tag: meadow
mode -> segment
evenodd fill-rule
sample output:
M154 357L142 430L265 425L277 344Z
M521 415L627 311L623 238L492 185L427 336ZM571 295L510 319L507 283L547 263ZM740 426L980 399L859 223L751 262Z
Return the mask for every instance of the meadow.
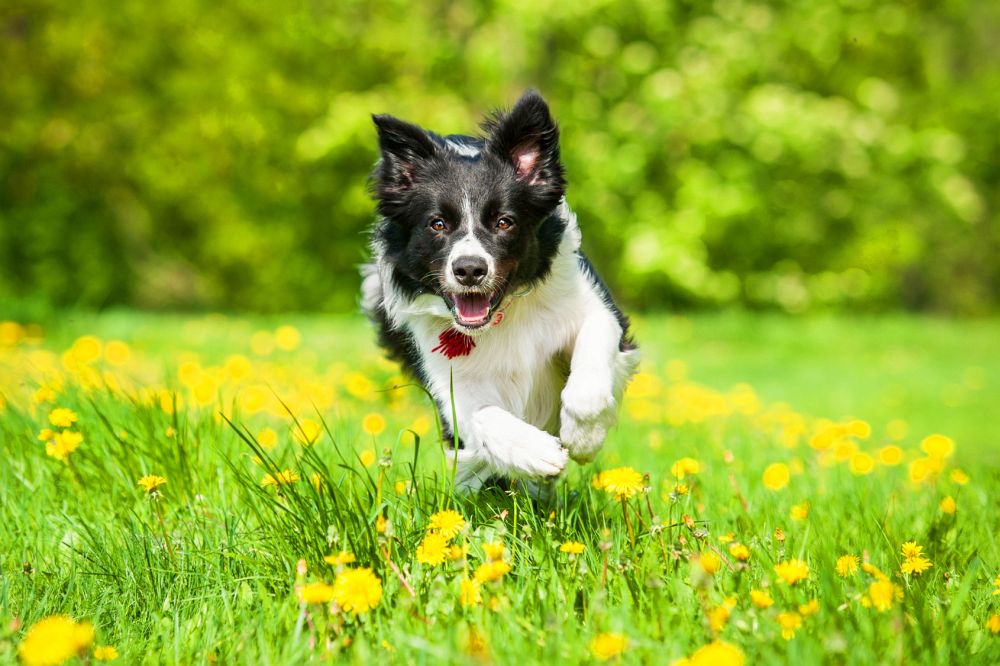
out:
M740 313L640 317L635 326L645 359L603 453L593 465L570 467L551 502L538 503L516 487L456 497L431 401L379 354L361 317L170 316L119 311L0 323L0 659L0 663L293 664L319 660L355 663L587 663L732 664L755 663L1000 663L1000 570L996 401L1000 371L1000 320L957 321L900 315L789 317Z

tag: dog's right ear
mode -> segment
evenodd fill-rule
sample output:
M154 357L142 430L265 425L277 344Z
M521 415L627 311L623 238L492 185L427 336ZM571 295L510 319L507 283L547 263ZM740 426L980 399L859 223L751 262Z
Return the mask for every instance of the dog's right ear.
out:
M387 195L397 195L412 189L420 164L434 156L437 150L435 144L424 130L418 126L384 114L377 114L372 116L378 132L381 160L376 170L376 186L378 195L383 198Z

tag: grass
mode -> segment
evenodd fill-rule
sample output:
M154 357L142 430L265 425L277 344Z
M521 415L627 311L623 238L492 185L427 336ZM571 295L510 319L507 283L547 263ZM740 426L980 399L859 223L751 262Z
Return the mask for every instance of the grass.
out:
M358 318L291 317L280 320L145 315L123 312L44 321L42 331L0 325L0 500L0 662L15 662L27 628L49 615L64 614L95 625L94 645L114 645L122 663L294 664L313 659L431 663L594 661L627 640L619 661L669 663L719 642L734 646L749 663L997 663L1000 643L986 625L1000 609L993 582L1000 570L995 422L1000 321L961 322L906 317L793 319L732 313L691 317L648 317L635 322L645 361L615 430L596 465L571 468L550 505L494 489L473 497L455 497L427 398L400 378L395 368L379 359L366 324ZM381 582L382 595L373 611L355 615L325 604L301 604L296 589L369 566ZM467 526L452 540L468 554L440 565L420 563L417 553L433 514L454 509ZM37 439L56 406L74 410L83 442L62 463ZM484 545L503 542L510 573L479 586L482 603L462 606L462 582L489 560ZM591 483L596 473L624 466L648 475L647 490L624 500ZM921 575L902 575L902 544L917 541L933 566ZM788 585L774 565L796 559L808 565L808 578ZM871 565L843 579L836 573L835 561L848 553ZM149 495L136 482L148 473L168 481ZM671 468L687 456L699 469L678 480ZM769 593L774 605L761 609L751 602L751 589ZM351 564L329 564L322 557L343 551L355 555ZM578 557L559 550L569 540L584 544ZM731 553L733 542L750 549L745 564ZM288 470L296 482L261 485ZM901 464L889 463L887 445L900 447ZM954 514L940 508L945 497L955 500Z

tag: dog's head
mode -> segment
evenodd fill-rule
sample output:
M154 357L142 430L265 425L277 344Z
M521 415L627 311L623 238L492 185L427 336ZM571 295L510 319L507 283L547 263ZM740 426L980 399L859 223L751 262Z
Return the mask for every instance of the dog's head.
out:
M373 116L378 131L381 159L372 177L379 212L383 219L377 231L384 259L393 265L394 278L402 289L412 294L433 292L443 298L453 314L456 326L468 333L490 327L494 313L506 295L545 276L555 255L565 223L553 214L564 193L565 183L559 153L558 129L543 98L532 90L523 95L509 112L497 112L483 123L485 138L443 137L388 115Z

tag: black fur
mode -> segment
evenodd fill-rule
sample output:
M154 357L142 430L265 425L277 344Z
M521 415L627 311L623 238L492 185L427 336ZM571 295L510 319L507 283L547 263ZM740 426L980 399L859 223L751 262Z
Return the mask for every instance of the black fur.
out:
M622 329L622 335L619 342L619 350L623 352L638 349L629 330L630 322L628 316L624 314L615 302L607 285L597 272L594 266L581 251L578 255L581 268L591 281L598 289L608 309L613 313Z

